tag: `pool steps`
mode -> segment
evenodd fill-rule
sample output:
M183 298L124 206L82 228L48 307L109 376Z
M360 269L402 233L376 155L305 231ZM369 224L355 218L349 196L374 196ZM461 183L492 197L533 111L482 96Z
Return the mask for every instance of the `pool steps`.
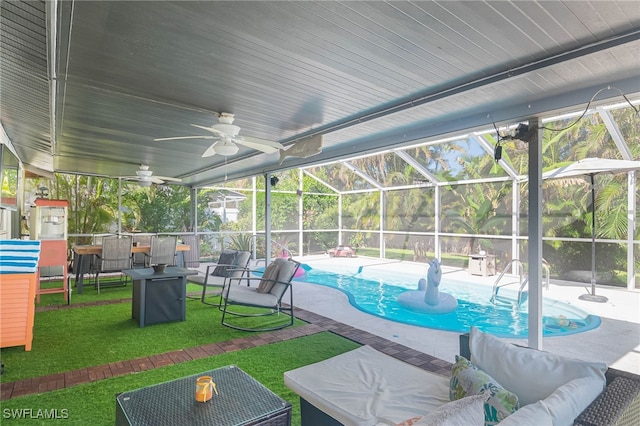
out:
M505 302L504 298L498 299L498 293L500 288L508 285L517 284L514 282L509 282L498 285L506 273L510 268L513 265L518 267L519 284L518 296L516 302L517 306L519 306L527 300L528 292L523 289L528 286L528 276L525 272L523 262L518 259L512 259L502 271L494 283L491 300L493 304L500 302L504 303ZM543 284L547 289L549 288L550 278L550 270L548 265L545 261L542 265L545 273Z

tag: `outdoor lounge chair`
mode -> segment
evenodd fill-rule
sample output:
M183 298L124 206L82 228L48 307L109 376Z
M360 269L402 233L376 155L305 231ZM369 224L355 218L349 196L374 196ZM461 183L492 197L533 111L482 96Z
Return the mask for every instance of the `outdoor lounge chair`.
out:
M222 325L232 328L245 331L269 331L283 328L293 324L293 297L291 282L301 264L293 259L276 258L265 270L262 277L234 278L228 278L222 291L221 302L222 317L221 321ZM274 327L248 328L229 323L227 319L227 314L240 317L255 316L265 316L282 313L282 312L289 316L289 322ZM246 313L229 310L233 306L242 306L256 308L261 308L259 313ZM288 305L283 305L282 300L288 289L289 301ZM245 280L250 285L236 285ZM251 282L259 282L257 287L251 286Z
M131 253L132 245L132 236L107 236L102 238L102 250L101 255L96 255L95 271L95 286L99 295L101 287L114 286L126 286L128 280L121 271L132 268L132 257ZM121 278L117 281L112 281L101 284L99 274L108 272L120 272Z
M199 298L203 304L216 305L220 307L220 303L213 303L206 301L207 293L207 289L214 288L220 289L220 292L224 287L227 279L232 278L240 279L249 275L248 266L252 254L248 251L226 250L221 253L217 263L208 265L204 275L191 275L186 278L188 282L202 286L202 293ZM219 291L214 294L219 294Z

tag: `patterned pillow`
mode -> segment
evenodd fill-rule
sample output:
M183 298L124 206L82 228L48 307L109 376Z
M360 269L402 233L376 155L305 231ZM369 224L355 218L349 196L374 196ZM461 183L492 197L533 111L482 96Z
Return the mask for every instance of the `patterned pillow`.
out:
M480 394L463 398L443 405L424 416L413 417L395 425L396 426L484 426L484 404L488 398L488 394Z
M237 251L223 251L220 255L218 261L218 265L210 275L216 276L227 277L227 270L234 267L235 262L237 254Z
M402 421L404 422L398 423L394 426L412 426L417 425L420 420L421 420L423 416L417 416L412 418Z
M519 408L518 397L514 394L505 389L490 376L486 373L479 369L464 357L457 355L456 362L453 366L450 381L450 400L457 400L469 395L476 395L486 393L491 394L488 400L485 404L485 426L492 426L497 424Z

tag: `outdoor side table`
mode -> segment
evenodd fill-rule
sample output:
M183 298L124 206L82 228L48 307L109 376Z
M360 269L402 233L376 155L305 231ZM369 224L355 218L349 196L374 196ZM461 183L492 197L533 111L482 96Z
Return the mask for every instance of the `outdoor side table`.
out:
M116 398L116 425L138 425L161 426L190 425L194 426L203 425L225 426L246 425L291 426L291 404L281 398L236 366L232 365L213 370L119 394ZM211 376L216 385L218 395L214 394L212 399L206 402L195 401L196 379L201 376Z
M474 275L490 276L495 275L495 255L471 254L473 255L469 255L469 274Z
M132 318L138 320L140 328L148 325L176 321L184 321L186 317L186 276L197 274L197 271L179 267L167 267L164 272L158 273L154 272L153 268L146 268L123 270L122 272L131 277L133 282L132 299Z

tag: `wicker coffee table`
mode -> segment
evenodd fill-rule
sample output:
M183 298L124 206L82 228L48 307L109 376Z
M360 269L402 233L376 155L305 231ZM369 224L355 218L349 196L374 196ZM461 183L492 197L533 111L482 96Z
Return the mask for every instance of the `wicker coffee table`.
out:
M155 426L168 425L214 425L218 426L247 425L291 426L291 404L278 396L236 366L228 366L171 381L119 394L116 398L116 425L151 425ZM211 376L216 384L218 392L210 401L203 403L195 401L196 378L201 376Z

